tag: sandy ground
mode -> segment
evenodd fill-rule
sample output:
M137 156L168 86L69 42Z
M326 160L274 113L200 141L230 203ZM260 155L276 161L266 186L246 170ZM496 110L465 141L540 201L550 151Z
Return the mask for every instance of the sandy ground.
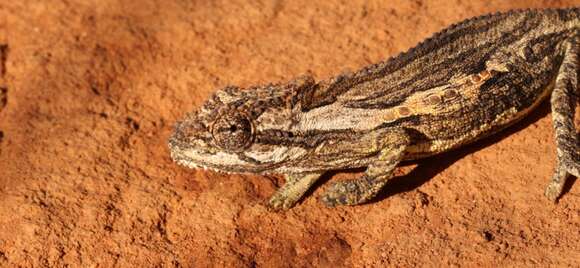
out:
M576 1L434 1L320 1L304 0L286 1L126 0L62 0L30 1L0 0L0 266L46 266L101 267L138 265L172 267L235 266L239 267L370 266L580 266L580 186L572 180L559 204L549 203L542 195L555 163L555 148L548 103L526 120L501 135L453 152L401 168L379 200L369 205L328 209L317 200L329 182L358 175L351 173L337 173L318 185L299 206L285 213L268 213L264 203L281 183L280 176L226 175L183 168L171 162L166 144L175 120L199 106L215 89L232 83L243 86L290 79L307 71L323 79L347 69L352 70L384 59L406 49L453 22L484 13L526 7L561 7L580 4Z

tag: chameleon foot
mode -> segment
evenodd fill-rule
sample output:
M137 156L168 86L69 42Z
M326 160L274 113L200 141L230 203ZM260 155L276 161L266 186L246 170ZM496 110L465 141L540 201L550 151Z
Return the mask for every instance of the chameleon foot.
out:
M370 181L363 178L358 180L348 180L334 183L327 189L325 193L321 199L323 203L330 207L334 207L340 205L354 205L362 203L368 200L369 193L368 189L372 189Z
M550 200L556 202L561 195L567 178L571 175L578 176L578 169L570 170L566 169L564 165L559 164L556 171L555 171L553 176L545 191L545 196Z
M354 205L366 202L375 196L393 175L393 171L402 158L405 150L410 141L408 134L403 130L395 130L381 137L384 144L384 148L379 153L376 158L367 168L364 175L358 179L341 181L333 184L329 187L322 198L322 200L327 206L332 207L339 205Z
M294 196L295 198L292 196L286 196L282 193L278 193L273 195L270 199L268 203L268 206L270 209L275 211L286 210L292 207L299 201L300 197L301 196Z
M322 173L310 173L306 174L286 174L286 182L270 199L268 203L268 207L273 210L277 211L282 210L287 210L294 206L302 197L306 192L314 183L318 179Z

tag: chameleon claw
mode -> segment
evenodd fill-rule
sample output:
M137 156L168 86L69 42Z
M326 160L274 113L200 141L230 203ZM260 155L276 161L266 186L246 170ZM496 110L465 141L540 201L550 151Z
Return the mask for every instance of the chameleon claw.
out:
M268 208L273 211L278 211L287 210L291 208L296 202L296 200L292 200L289 198L282 195L277 194L273 196L272 196L267 205Z
M544 194L548 199L556 203L561 194L562 190L562 185L555 183L550 183L547 187Z
M328 188L320 200L329 207L333 207L341 205L353 205L361 203L365 201L361 197L364 191L359 184L357 180L348 180L334 183Z
M563 165L559 164L556 169L550 182L546 188L544 195L550 200L556 203L558 199L562 194L567 177L571 175Z

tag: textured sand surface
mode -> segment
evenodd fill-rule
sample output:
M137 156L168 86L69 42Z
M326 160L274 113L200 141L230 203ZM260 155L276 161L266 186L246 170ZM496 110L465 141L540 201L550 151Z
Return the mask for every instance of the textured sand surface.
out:
M328 209L317 200L329 182L358 175L349 172L329 175L296 208L284 213L269 213L264 203L282 182L280 176L227 175L183 168L171 162L166 144L174 122L187 112L198 107L215 89L232 83L243 86L290 79L306 72L325 79L346 69L352 70L384 59L410 47L453 22L484 13L530 7L562 7L580 4L579 0L559 1L418 1L324 1L302 0L289 1L125 0L66 0L24 1L0 0L0 266L43 266L102 267L139 265L173 267L234 266L238 267L371 266L580 266L580 185L573 179L558 204L549 203L542 195L555 163L555 147L548 103L526 120L500 135L457 151L399 168L398 176L376 202L362 206Z

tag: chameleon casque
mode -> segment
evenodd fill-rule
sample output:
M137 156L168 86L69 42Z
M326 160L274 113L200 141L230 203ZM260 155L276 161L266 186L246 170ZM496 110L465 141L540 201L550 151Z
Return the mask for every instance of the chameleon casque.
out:
M172 158L178 163L191 168L206 168L224 172L283 173L287 181L270 199L269 206L274 209L287 209L293 206L325 171L367 167L361 178L332 183L320 199L329 206L361 204L374 197L393 175L393 171L400 161L418 159L450 150L497 132L521 119L545 99L550 99L557 149L557 166L545 192L548 199L555 200L561 195L566 178L571 175L578 177L580 168L579 144L574 118L578 97L578 43L580 39L580 7L566 9L518 10L477 17L452 25L405 52L382 62L326 80L317 81L307 74L285 83L263 85L243 89L232 86L219 90L199 109L178 122L169 142Z

